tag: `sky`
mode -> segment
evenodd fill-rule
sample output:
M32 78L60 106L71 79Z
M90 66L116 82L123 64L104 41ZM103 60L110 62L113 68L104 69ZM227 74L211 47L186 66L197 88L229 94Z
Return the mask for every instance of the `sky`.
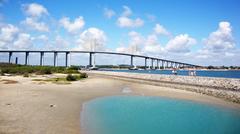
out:
M211 65L240 66L240 5L240 0L151 0L100 0L36 0L0 0L0 50L80 50L107 51L137 54L156 57L190 63L200 65ZM130 60L125 57L97 55L96 60L97 64L119 64L128 63ZM87 55L72 55L72 63L79 64L87 64ZM34 55L31 60L32 64L37 64L38 55ZM144 59L135 59L136 64L143 64ZM46 56L46 64L50 64L51 55ZM0 62L7 59L7 55L1 55ZM23 62L23 55L15 55L19 60ZM58 61L64 63L64 56L59 56ZM82 56L83 62L78 61Z

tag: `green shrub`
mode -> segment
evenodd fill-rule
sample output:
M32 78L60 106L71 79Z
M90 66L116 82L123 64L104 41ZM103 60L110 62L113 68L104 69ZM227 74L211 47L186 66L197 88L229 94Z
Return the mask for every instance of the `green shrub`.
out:
M76 74L80 72L77 70L66 69L63 73L68 74Z
M57 73L74 74L78 74L80 75L75 75L76 79L86 78L88 77L86 73L80 73L78 70L78 66L72 66L68 68L62 67L43 66L33 66L19 65L4 63L0 63L0 68L1 72L0 73L2 74L6 73L11 74L25 75L26 74L35 73L40 75L47 74Z
M77 66L72 66L74 65L70 66L70 67L66 69L73 70L78 70L80 68Z
M80 78L88 78L88 77L87 73L80 73Z
M68 74L66 78L67 81L76 81L77 79L77 77L71 74Z
M23 77L29 77L29 74L28 73L24 73Z

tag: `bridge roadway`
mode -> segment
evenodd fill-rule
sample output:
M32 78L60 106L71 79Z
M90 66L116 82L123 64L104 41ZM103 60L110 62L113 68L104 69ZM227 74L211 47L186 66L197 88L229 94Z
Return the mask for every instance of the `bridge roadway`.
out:
M181 67L186 67L184 66L191 67L200 67L202 66L190 64L182 62L180 62L169 60L154 57L139 55L123 53L112 52L98 51L67 51L59 50L61 51L49 50L0 50L0 53L9 53L8 61L9 63L11 62L12 54L15 53L25 53L25 65L28 65L29 57L29 53L39 53L40 55L40 63L41 67L43 65L44 53L53 53L54 55L54 60L53 58L54 64L54 66L56 66L57 58L57 54L60 53L65 53L65 65L67 68L68 64L68 57L70 53L89 53L89 67L92 67L92 56L95 54L103 54L118 55L129 56L130 58L130 65L133 66L133 58L135 57L144 58L145 60L145 68L147 68L147 60L150 59L151 61L151 67L149 68L153 69L155 68L154 65L154 61L157 61L157 66L160 70L160 61L162 64L162 68L169 67L169 64L171 68L176 67L176 68Z

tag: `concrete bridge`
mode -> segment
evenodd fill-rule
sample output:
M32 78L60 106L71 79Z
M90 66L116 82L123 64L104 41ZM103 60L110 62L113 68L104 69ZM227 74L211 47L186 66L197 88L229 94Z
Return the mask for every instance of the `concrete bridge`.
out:
M150 60L151 60L151 64L150 68L153 69L155 69L154 62L155 60L157 62L157 66L160 70L160 67L165 68L172 67L170 68L189 67L193 67L193 68L197 67L201 67L201 66L190 64L182 62L175 61L169 60L153 57L146 56L140 55L131 54L123 53L112 52L96 51L56 51L48 51L40 50L42 51L30 50L0 50L0 53L8 53L8 62L10 63L12 58L12 54L15 53L25 53L25 65L28 65L29 61L29 53L38 53L40 54L39 65L42 66L43 64L44 54L47 53L52 53L54 57L53 60L54 64L52 65L56 66L57 58L58 53L65 53L65 65L66 67L69 66L68 60L69 54L74 53L88 53L89 55L89 65L87 66L91 67L93 66L92 62L92 58L94 54L104 54L117 55L121 55L130 57L130 65L133 66L133 58L136 57L143 58L145 61L145 70L147 67L147 61Z

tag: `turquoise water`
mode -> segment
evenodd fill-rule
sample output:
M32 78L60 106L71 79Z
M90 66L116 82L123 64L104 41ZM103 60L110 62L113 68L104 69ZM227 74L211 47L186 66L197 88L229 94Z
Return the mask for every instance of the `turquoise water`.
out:
M111 97L106 97L97 99L89 102L84 105L84 110L81 115L82 119L82 128L84 134L240 134L240 116L239 112L221 107L199 103L189 101L156 97L132 96L115 96Z
M197 76L210 77L214 77L231 78L240 78L240 71L238 70L221 71L217 71L203 70L197 70L196 72ZM157 74L163 74L172 75L172 70L104 70L107 71L124 72L136 73L140 73ZM188 70L178 70L178 75L188 75Z

